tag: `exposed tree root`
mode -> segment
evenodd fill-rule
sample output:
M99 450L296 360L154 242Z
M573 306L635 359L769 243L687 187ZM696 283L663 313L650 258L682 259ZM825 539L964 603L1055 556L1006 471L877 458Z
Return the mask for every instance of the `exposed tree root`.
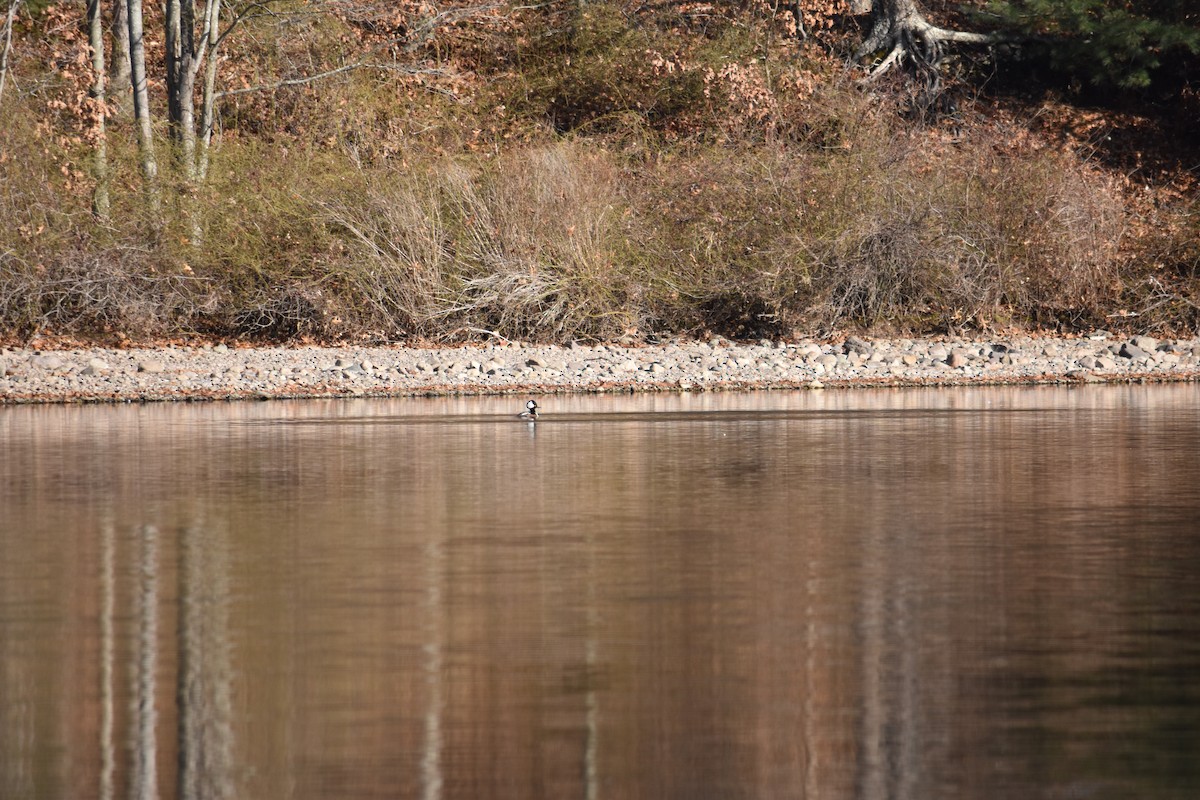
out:
M993 35L944 29L930 23L918 9L915 0L875 0L872 4L872 28L855 55L855 60L859 61L873 53L887 52L885 56L870 67L865 82L872 82L894 67L907 64L923 77L931 89L941 83L936 68L943 56L945 43L991 44L998 40Z

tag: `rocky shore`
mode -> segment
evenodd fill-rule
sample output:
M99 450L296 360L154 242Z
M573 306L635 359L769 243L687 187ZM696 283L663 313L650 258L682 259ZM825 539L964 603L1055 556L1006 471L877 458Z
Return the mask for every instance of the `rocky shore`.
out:
M504 342L481 346L434 349L399 347L229 347L223 344L142 349L80 349L72 350L0 349L0 403L97 402L476 394L808 388L871 386L1002 384L1062 382L1200 381L1200 338L1159 340L1149 336L1119 337L1102 331L1078 338L1029 337L927 340L891 339L738 343L719 338L630 347L607 345L538 346Z

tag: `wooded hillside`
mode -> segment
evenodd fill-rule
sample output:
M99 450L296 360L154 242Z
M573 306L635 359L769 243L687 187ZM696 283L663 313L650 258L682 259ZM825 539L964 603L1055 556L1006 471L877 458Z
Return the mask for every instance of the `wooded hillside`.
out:
M1196 180L1200 162L1200 13L1181 0L1016 0L914 4L912 0L743 0L729 3L556 0L542 3L337 0L172 0L146 7L137 0L0 0L0 338L23 341L64 336L117 342L191 336L274 340L466 341L495 335L546 341L640 339L710 331L738 337L824 335L851 330L926 333L1017 328L1195 330L1200 326L1200 231Z

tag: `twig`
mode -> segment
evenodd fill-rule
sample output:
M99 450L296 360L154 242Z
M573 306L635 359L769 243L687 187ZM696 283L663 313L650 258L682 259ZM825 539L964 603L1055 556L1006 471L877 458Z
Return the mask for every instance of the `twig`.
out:
M7 74L8 61L11 50L13 25L17 10L22 0L13 0L7 12L3 32L4 42L3 47L0 51L0 102L2 100Z
M395 71L410 75L419 75L443 77L447 74L444 70L429 68L421 68L372 62L356 62L312 75L282 80L276 83L223 91L216 93L215 98L219 99L261 91L275 91L285 87L308 84L344 73L361 69L373 69L385 71Z

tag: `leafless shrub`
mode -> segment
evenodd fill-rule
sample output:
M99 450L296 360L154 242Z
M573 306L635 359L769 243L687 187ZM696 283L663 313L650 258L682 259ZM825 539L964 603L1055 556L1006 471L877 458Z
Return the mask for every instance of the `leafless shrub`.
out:
M108 250L96 254L80 253L60 254L47 265L30 267L11 256L0 258L0 323L6 328L34 335L43 331L78 334L100 331L119 331L132 335L150 335L189 328L196 318L214 311L217 306L217 289L211 281L185 274L166 274L142 267L126 252Z
M626 303L635 295L630 274L619 269L619 255L624 242L619 226L621 204L614 168L601 152L585 155L569 144L515 153L493 168L440 165L417 175L394 176L394 181L372 191L365 206L342 202L324 206L325 222L345 234L356 257L340 276L350 297L358 299L391 329L433 337L450 337L466 328L490 330L502 336L536 338L609 337L635 324L637 312Z
M305 337L324 337L332 333L330 325L330 311L324 294L319 288L311 286L285 286L251 299L230 315L230 326L237 335L274 341L285 341Z

